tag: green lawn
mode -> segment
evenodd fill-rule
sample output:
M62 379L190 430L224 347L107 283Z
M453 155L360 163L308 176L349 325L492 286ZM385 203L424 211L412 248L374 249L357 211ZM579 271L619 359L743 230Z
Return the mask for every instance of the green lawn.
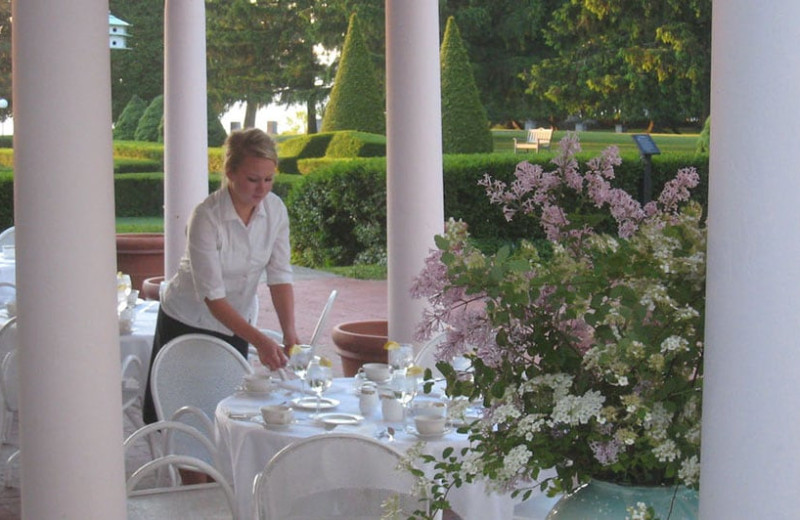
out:
M630 152L638 153L638 149L631 135L642 132L633 132L617 133L610 131L587 131L578 133L583 152L596 153L611 145L617 145L622 153ZM650 134L654 141L659 148L662 154L671 153L694 153L699 133L688 133L686 134ZM493 130L495 152L513 152L513 138L524 140L527 132L523 130ZM557 143L565 135L565 131L555 131L550 153L554 154L558 151ZM546 150L539 153L548 153Z

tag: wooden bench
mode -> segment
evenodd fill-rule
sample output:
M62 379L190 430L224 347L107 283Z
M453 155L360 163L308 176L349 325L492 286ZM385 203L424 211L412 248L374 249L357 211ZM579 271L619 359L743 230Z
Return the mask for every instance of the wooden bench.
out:
M538 128L528 130L527 138L525 142L521 142L516 138L514 138L514 153L516 154L518 149L528 150L529 149L534 149L538 154L539 148L549 149L553 133L553 129Z

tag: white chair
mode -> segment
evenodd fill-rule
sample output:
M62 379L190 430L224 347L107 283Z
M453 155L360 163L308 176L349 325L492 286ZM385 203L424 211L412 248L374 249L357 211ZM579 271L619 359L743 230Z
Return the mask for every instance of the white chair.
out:
M0 247L6 245L15 245L15 227L11 226L0 233Z
M142 391L141 391L144 374L143 364L140 358L133 354L126 356L121 365L122 383L122 403L123 412L128 419L138 428L144 426L143 420L141 414Z
M131 474L126 483L127 497L127 520L136 520L171 518L214 519L236 519L234 496L232 489L218 469L218 459L215 446L204 434L192 427L176 421L160 421L142 427L129 436L123 443L126 456L138 440L157 436L162 443L150 443L158 446L156 457L140 466ZM206 450L213 463L211 464L197 458L173 453L173 435L182 435L191 437ZM209 475L215 482L201 484L181 485L178 469L188 469ZM142 486L149 482L149 487Z
M323 330L326 326L331 309L338 294L338 290L332 290L320 316L316 324L309 344L313 346L317 345Z
M446 333L443 332L435 336L426 342L419 350L415 356L414 364L423 368L431 368L433 378L436 379L443 377L442 373L436 368L436 358L435 356L437 347L446 337Z
M426 504L413 494L416 478L409 472L398 467L403 455L374 439L358 435L330 433L307 438L291 444L280 451L267 463L263 471L257 475L253 485L254 500L260 520L331 519L365 520L381 518L385 513L382 504L388 500L396 500L402 511L402 518L406 518L416 510L426 510Z
M0 409L0 444L6 444L11 436L13 426L16 416L16 411L10 412L6 403L6 397L3 388L3 378L2 371L0 371L0 399L3 403ZM11 352L16 350L18 345L16 317L13 317L0 328L0 363ZM10 388L11 390L11 382L9 382ZM14 399L15 395L10 397Z
M7 443L11 436L11 426L18 415L19 409L19 384L18 363L17 356L18 350L15 348L5 354L0 365L0 392L2 392L3 402L3 407L5 416L4 421L8 421L4 426L5 440ZM12 478L17 461L19 457L20 449L15 449L6 460L3 480L5 487L11 487Z
M159 420L176 420L193 426L213 438L213 419L217 404L224 398L234 393L241 383L245 374L252 373L252 368L244 357L225 341L205 334L187 334L176 338L164 345L154 359L150 383L156 415ZM197 457L195 444L188 443L180 453Z

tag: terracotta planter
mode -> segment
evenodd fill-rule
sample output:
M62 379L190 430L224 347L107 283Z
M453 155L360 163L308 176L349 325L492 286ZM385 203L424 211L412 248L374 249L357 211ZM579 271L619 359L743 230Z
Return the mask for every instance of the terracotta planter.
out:
M164 235L160 233L125 233L116 235L117 257L117 270L130 275L133 289L142 290L143 281L148 278L159 276L164 276Z
M160 286L166 277L163 276L158 276L145 279L142 284L141 297L146 300L151 300L160 301Z
M387 353L383 348L388 339L388 320L372 320L370 321L359 321L342 323L335 326L332 331L332 339L341 358L344 376L349 377L355 376L358 370L364 363L373 362L388 362Z

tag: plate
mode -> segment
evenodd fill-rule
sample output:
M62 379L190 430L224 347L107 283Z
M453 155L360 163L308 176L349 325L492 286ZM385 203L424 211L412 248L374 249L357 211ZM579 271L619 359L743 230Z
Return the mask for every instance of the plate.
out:
M316 421L324 424L333 426L344 425L359 425L364 419L364 417L360 415L344 413L325 413L316 417Z
M260 397L266 397L270 396L273 392L272 390L264 391L256 391L248 390L241 386L237 389L237 393L245 396Z
M296 424L295 420L285 424L270 424L265 422L262 416L256 415L251 418L250 421L259 424L268 429L275 430L283 430L288 429L291 425Z
M304 397L296 398L291 401L292 406L299 409L316 411L317 407L317 397L307 396L309 397ZM320 401L319 409L322 410L334 408L340 404L338 400L326 397L322 397Z
M452 432L453 428L449 426L446 426L442 433L428 434L422 434L417 431L414 425L410 425L406 427L406 432L417 437L422 440L431 440L440 438Z

